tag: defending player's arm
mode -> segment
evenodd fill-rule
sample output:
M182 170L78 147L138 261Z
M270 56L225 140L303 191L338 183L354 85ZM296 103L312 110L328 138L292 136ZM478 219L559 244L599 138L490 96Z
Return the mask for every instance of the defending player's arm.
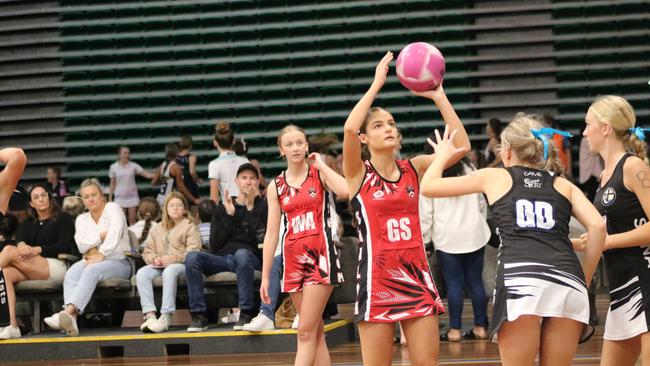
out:
M571 196L572 214L587 230L587 235L583 242L580 249L584 250L584 256L581 264L587 285L589 285L601 257L606 235L606 227L604 221L599 213L592 203L588 200L580 189L568 181L563 178L556 178L562 180L562 184L567 184L571 186ZM575 248L575 243L572 239Z
M270 303L271 300L268 293L269 280L272 264L276 249L278 243L281 211L278 196L276 190L275 180L270 182L267 188L267 194L268 214L266 230L264 241L263 252L262 279L260 289L260 296L262 301L266 304Z
M447 97L441 83L436 89L422 92L413 92L413 94L432 100L439 109L442 116L449 131L456 131L453 137L453 143L459 150L452 158L448 160L445 167L449 167L459 161L471 148L470 140L461 121ZM420 155L415 157L411 160L419 175L421 177L435 158L435 153L431 155Z
M367 117L368 112L376 96L385 83L387 74L389 69L389 64L393 57L392 52L387 52L378 64L375 70L375 77L369 89L358 102L350 113L345 123L344 128L343 155L343 172L348 181L352 182L350 191L355 190L360 185L364 169L364 164L361 158L361 143L358 136L359 130Z
M645 162L638 158L633 157L627 160L624 165L624 183L637 197L641 205L646 216L650 218L650 168ZM650 222L646 222L632 230L625 232L616 234L608 235L605 244L605 249L645 246L650 245Z

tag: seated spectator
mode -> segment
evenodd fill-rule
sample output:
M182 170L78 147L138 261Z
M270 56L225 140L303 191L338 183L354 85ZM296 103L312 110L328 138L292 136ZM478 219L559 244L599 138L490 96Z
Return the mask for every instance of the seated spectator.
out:
M192 251L198 251L201 247L201 238L197 226L189 217L189 207L183 195L177 192L172 192L167 198L163 210L163 222L153 228L143 252L143 259L147 265L139 269L136 276L139 295L145 321L140 327L141 331L157 333L168 330L172 315L176 308L177 277L186 271L184 263L187 254ZM154 279L161 276L163 280L163 293L160 317L156 320L156 309L154 301L153 284Z
M52 280L63 282L66 270L66 264L57 258L59 254L64 253L72 254L76 252L76 246L74 240L75 227L73 219L66 212L61 212L55 199L44 185L36 185L29 192L30 215L18 228L16 238L17 246L9 245L5 246L0 254L0 266L4 273L9 302L10 316L10 326L4 328L0 335L0 339L20 338L21 334L18 327L15 311L16 298L14 290L15 284L27 280Z
M70 215L74 220L78 216L83 213L84 209L83 204L80 197L76 196L68 196L63 199L62 210Z
M265 232L268 208L265 200L258 195L258 170L249 162L238 167L235 181L238 187L239 195L233 198L225 191L223 203L215 208L212 218L210 240L211 253L201 252L191 252L186 257L186 273L192 322L188 328L189 333L207 330L207 321L203 274L210 275L227 271L236 272L240 312L239 320L234 329L239 330L252 319L257 312L254 308L254 271L261 268L258 245L262 242Z
M48 191L57 199L57 203L61 204L64 197L70 196L67 180L61 177L61 170L59 167L49 166L47 170L46 176L47 182L45 186Z
M143 246L152 228L156 225L160 218L160 206L157 200L152 197L145 197L138 203L137 214L138 221L127 228L138 238L138 244Z
M64 310L45 319L45 323L53 329L62 329L70 336L78 336L77 316L83 313L92 296L98 282L110 278L120 278L129 279L131 275L131 266L124 253L130 250L129 240L125 215L120 206L113 202L106 202L101 186L96 179L86 179L80 186L81 197L84 205L88 211L78 216L75 223L75 239L79 252L83 254L83 259L71 266L65 274L64 285Z
M16 230L18 227L18 219L13 214L8 214L4 216L4 219L0 223L0 251L7 245L15 245L16 243L15 238Z
M198 207L198 211L200 223L198 226L202 241L202 246L201 250L208 252L210 251L209 241L210 237L210 232L212 216L214 210L217 206L215 202L210 199L205 199L201 201Z

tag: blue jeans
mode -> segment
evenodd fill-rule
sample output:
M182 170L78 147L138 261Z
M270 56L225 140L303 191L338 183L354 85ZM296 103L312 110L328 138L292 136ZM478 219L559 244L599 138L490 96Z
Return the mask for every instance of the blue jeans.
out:
M72 304L76 306L78 314L82 314L90 300L98 282L111 278L120 278L129 279L131 275L131 265L127 259L116 260L114 259L105 259L103 261L86 266L86 261L82 260L75 263L66 272L63 285L64 295L64 305Z
M156 311L154 300L153 280L157 277L162 276L163 283L162 290L162 303L160 313L165 314L175 313L176 307L177 279L179 275L185 272L185 267L183 263L173 263L164 268L155 268L150 265L146 265L138 270L136 275L137 287L139 295L143 314Z
M463 308L463 291L465 284L468 287L472 303L474 318L474 326L487 327L487 300L482 277L484 256L484 246L475 252L457 254L451 254L436 250L439 263L447 289L448 307L450 322L450 328L457 329L461 329L462 325L461 317Z
M185 260L185 269L189 298L190 312L195 313L202 313L207 311L204 290L204 281L203 274L207 275L211 275L222 272L235 272L237 276L237 282L239 302L239 307L243 310L252 310L255 304L254 297L254 271L260 269L261 265L259 260L249 249L239 249L233 254L223 256L219 256L208 253L195 251L188 253Z
M272 320L274 320L275 311L280 294L280 285L282 274L282 254L274 257L270 274L269 281L268 294L271 300L269 304L262 303L259 311Z

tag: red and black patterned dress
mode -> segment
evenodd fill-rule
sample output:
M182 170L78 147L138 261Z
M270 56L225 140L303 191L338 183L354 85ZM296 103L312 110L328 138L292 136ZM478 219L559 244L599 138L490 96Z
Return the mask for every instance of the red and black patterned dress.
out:
M393 322L411 318L444 313L444 308L434 283L429 267L422 239L419 217L419 185L417 173L410 160L397 160L400 176L397 181L391 182L381 177L375 170L369 161L365 161L365 173L361 187L352 200L359 224L359 265L357 273L357 299L355 309L355 320L374 322Z
M332 233L331 216L337 214L331 211L328 198L329 192L324 188L317 169L310 165L306 180L298 187L290 186L286 181L284 171L274 179L282 213L283 229L280 236L283 253L283 265L282 292L300 292L304 286L319 284L336 285L343 283L343 278L336 249L332 239Z

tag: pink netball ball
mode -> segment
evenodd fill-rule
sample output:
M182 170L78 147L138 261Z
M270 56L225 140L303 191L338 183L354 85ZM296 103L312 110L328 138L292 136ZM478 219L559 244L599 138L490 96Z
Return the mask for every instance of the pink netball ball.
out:
M396 63L396 70L399 81L407 88L414 91L422 91L434 89L442 82L445 70L445 63L443 55L437 48L430 44L423 42L416 42L408 45L399 53Z

